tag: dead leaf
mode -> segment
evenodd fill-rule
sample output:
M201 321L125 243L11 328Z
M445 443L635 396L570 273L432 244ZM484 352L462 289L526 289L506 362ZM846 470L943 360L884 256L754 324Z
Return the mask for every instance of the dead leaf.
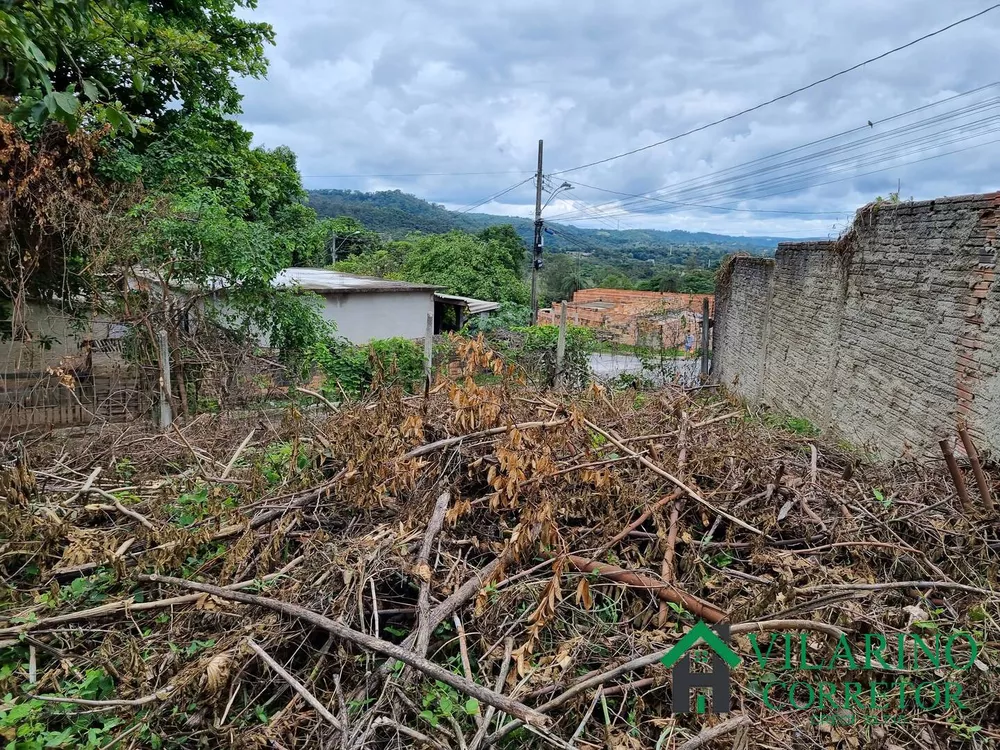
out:
M576 596L576 600L577 604L581 605L588 610L592 608L593 604L592 595L590 591L589 583L586 578L581 578L577 587Z
M232 656L232 652L224 652L213 657L208 663L206 667L206 690L210 695L215 695L221 692L224 688L228 681Z

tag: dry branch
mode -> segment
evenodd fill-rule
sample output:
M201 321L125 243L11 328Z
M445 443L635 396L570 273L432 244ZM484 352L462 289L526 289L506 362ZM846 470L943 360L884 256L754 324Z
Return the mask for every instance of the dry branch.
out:
M392 657L478 700L532 725L544 727L551 722L547 717L519 702L469 681L397 645L355 630L300 606L268 598L230 590L207 584L198 583L178 578L153 574L139 576L140 580L177 586L203 592L234 601L263 607L305 621L334 635L364 648Z
M743 715L732 717L712 727L706 728L700 732L697 736L685 742L679 746L677 750L696 750L729 733L749 724L751 720L750 715Z
M263 661L283 679L287 682L298 695L317 711L322 718L340 731L344 731L343 725L320 701L293 676L288 672L251 638L247 638L246 643Z
M567 555L566 558L571 565L581 572L593 573L634 588L647 590L659 599L684 606L696 616L712 623L720 622L728 616L726 612L681 590L674 585L659 581L649 576L574 555Z
M521 431L532 429L548 429L564 425L570 422L568 418L548 421L535 421L518 423L506 426L484 430L468 434L444 439L420 446L409 451L400 458L404 460L420 457L466 441L502 434L515 430Z

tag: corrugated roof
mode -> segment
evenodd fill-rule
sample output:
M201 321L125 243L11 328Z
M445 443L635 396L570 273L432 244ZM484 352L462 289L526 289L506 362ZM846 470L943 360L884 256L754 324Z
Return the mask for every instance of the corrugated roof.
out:
M442 287L430 285L390 280L372 277L360 276L330 270L313 268L286 268L277 274L273 282L273 286L291 286L320 293L357 293L380 292L431 292Z
M439 292L434 294L436 298L453 303L462 304L467 308L470 314L476 314L494 311L500 308L500 303L453 295L445 294Z

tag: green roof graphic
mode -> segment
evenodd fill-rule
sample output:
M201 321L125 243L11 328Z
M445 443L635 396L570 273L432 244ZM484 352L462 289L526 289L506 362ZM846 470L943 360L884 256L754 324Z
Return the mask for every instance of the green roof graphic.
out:
M705 622L699 621L661 660L662 664L668 668L672 667L689 651L702 641L717 654L718 654L729 667L733 668L741 663L741 658L723 641L717 635Z

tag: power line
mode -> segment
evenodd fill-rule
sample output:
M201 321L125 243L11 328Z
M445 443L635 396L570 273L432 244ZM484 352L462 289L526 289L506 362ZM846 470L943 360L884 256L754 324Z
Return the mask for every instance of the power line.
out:
M527 183L532 181L534 178L533 176L512 185L505 189L467 207L457 211L457 213L467 213L498 198Z
M741 175L739 171L790 154L849 135L917 113L952 102L1000 85L1000 82L995 82L925 105L918 107L860 126L713 172L659 188L639 195L634 200L622 201L607 201L594 207L615 206L619 208L636 204L640 199L657 194L661 198L686 196L693 197L697 191L711 186L749 180L761 174L801 163L891 138L913 130L917 130L992 106L999 100L993 99L931 116L874 136L861 139L802 156L791 160L747 171ZM722 179L723 175L735 173L732 177ZM566 212L559 217L570 215L574 212Z
M909 161L835 179L812 184L811 187L818 187L880 173L896 168L924 162L947 156L970 151L981 147L1000 143L1000 139L994 139L986 142ZM796 187L791 189L772 192L756 197L762 199L797 191L801 188ZM660 213L652 210L638 209L634 212L622 211L622 215L633 213Z
M532 172L524 170L510 170L506 171L482 172L436 172L414 173L383 173L385 174L372 173L317 175L304 175L303 179L361 178L409 177L442 176L491 176L525 174L533 174Z
M824 211L810 212L790 210L773 210L738 208L681 202L669 201L654 197L650 197L602 188L574 181L575 185L611 194L620 195L633 198L640 198L679 207L691 207L725 211L755 213L780 214L794 214L811 216L828 215L840 216L853 213L855 209L847 211ZM603 218L608 218L607 213Z
M651 144L582 165L550 173L556 175L572 172L602 164L641 152L705 130L737 118L793 96L807 90L854 71L864 66L882 59L986 14L1000 7L1000 2L981 11L961 19L911 41L806 85L751 107L722 118Z
M870 138L860 139L771 165L759 166L779 155L801 150L809 145L829 141L830 137L696 178L679 183L671 190L663 189L651 193L631 194L578 183L582 186L624 196L626 199L597 204L596 208L611 207L619 213L603 212L605 218L634 211L645 212L638 205L651 202L663 204L722 210L752 210L707 203L724 198L750 200L773 194L773 188L812 187L812 178L851 170L857 167L889 162L973 138L981 137L996 131L998 122L995 116L969 121L907 139L901 137L945 122L994 109L1000 106L1000 96L911 123ZM582 215L582 211L569 211L550 218L565 219ZM813 162L806 170L787 171L809 162ZM860 151L863 147L877 144L879 148ZM833 158L852 152L859 152L845 158ZM777 210L772 213L795 213ZM758 168L745 170L746 165ZM793 188L781 192L795 192ZM773 211L758 209L761 213ZM773 176L760 179L769 173Z

